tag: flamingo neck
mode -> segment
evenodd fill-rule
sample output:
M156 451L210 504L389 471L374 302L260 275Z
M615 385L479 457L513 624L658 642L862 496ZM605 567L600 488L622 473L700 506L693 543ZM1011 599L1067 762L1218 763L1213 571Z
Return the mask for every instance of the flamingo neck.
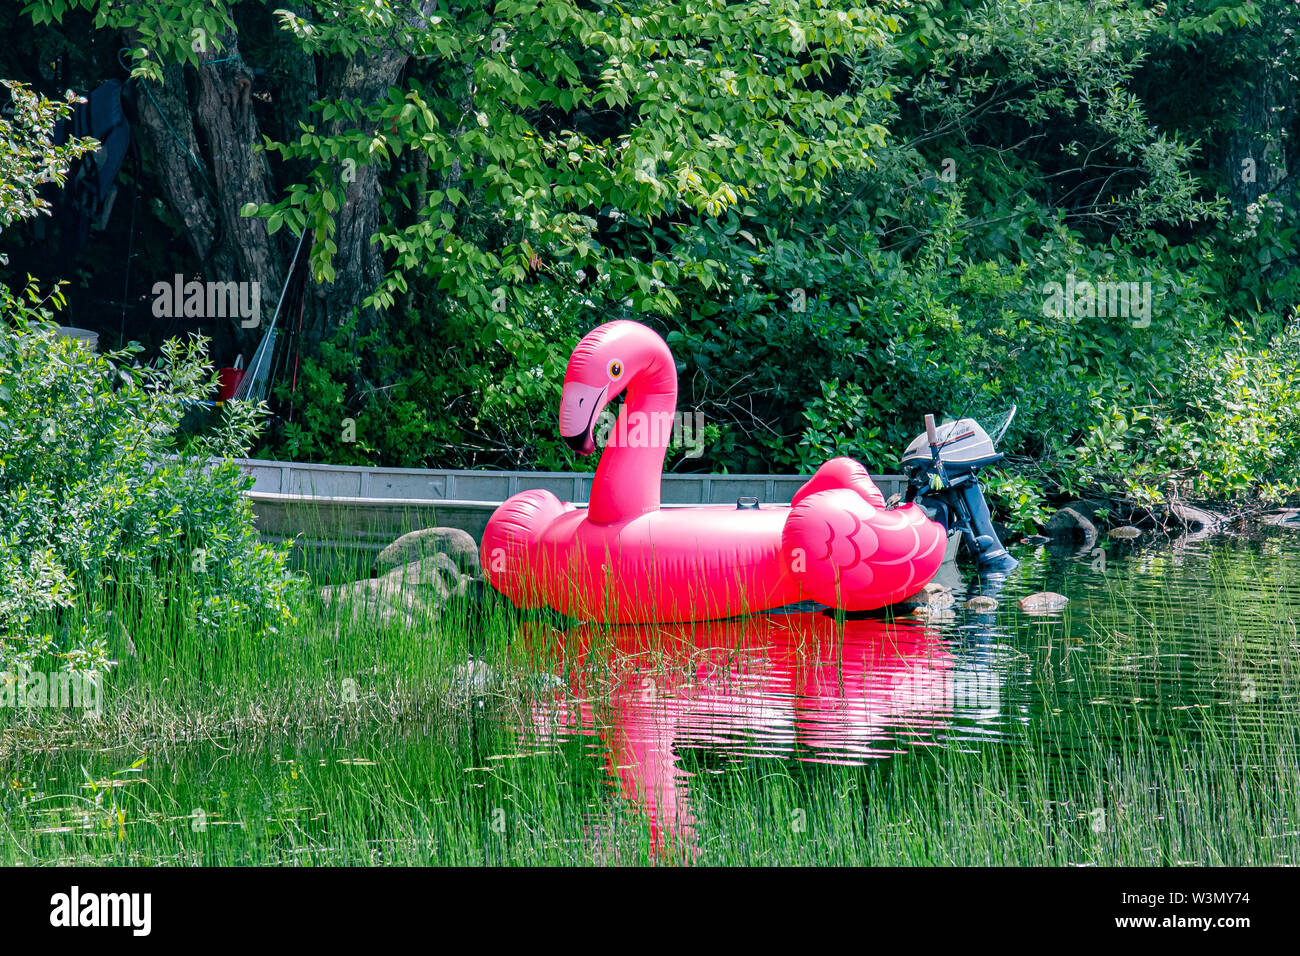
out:
M676 367L666 346L661 346L627 386L626 397L595 473L588 511L589 520L603 524L625 521L659 509L661 504L660 482L668 446L672 436L677 396Z

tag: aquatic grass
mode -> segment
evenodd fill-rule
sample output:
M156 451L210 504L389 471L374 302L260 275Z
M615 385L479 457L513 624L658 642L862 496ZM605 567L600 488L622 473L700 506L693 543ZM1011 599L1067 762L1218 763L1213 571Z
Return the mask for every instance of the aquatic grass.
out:
M384 617L374 607L323 604L309 580L291 595L292 622L275 635L259 636L237 631L208 640L192 625L187 606L201 590L201 583L182 565L150 587L88 594L64 617L100 629L96 638L107 645L113 666L100 675L104 713L91 723L80 711L49 708L0 708L0 753L22 738L24 748L63 745L71 735L113 741L136 738L188 739L225 733L280 732L299 727L322 727L345 720L389 721L462 708L469 702L455 687L454 671L475 653L507 644L518 623L498 606L488 611L463 599L435 612L416 608L414 628ZM34 669L54 673L69 665L53 653L36 662Z
M614 771L627 754L614 745L619 715L604 697L628 679L707 680L715 667L745 667L747 621L724 629L713 658L669 627L653 629L632 653L620 648L615 628L590 626L577 639L569 623L548 612L517 613L500 602L454 604L407 627L370 611L324 606L311 586L294 596L293 619L273 641L231 633L217 645L196 637L173 608L184 588L115 597L103 639L116 641L101 719L59 711L0 711L0 863L528 864L1270 865L1300 863L1300 686L1292 551L1233 546L1184 555L1139 554L1095 575L1086 563L1029 565L1023 588L1055 574L1074 602L1064 617L1040 619L1000 612L995 630L1004 689L997 734L973 735L958 721L932 731L934 740L858 766L803 762L693 746L673 750L679 792L671 815L660 793L642 793ZM577 705L576 688L590 698L592 724L557 735L533 730L537 704ZM134 654L108 629L126 626ZM818 659L812 636L797 652Z

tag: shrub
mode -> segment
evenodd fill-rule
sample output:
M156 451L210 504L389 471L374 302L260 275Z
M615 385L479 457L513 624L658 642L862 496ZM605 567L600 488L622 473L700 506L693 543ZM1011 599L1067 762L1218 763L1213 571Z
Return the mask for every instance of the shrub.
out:
M1255 498L1274 503L1300 493L1296 476L1300 471L1300 314L1293 314L1289 324L1263 348L1245 342L1229 348L1200 346L1187 356L1181 381L1170 392L1170 398L1144 408L1114 408L1088 431L1075 451L1075 471L1080 480L1143 505L1159 505L1171 497L1188 497L1241 503Z
M95 639L107 611L125 591L160 587L178 613L171 618L209 640L232 627L270 636L287 617L287 550L259 543L249 503L242 495L249 481L230 458L243 453L256 432L259 407L229 402L213 429L180 445L177 433L186 408L211 393L213 382L202 339L168 342L154 367L132 363L137 345L101 355L56 330L48 306L61 302L56 295L43 300L32 285L19 297L0 285L0 590L0 667L28 666L44 654L54 653L81 667L103 667L108 653Z

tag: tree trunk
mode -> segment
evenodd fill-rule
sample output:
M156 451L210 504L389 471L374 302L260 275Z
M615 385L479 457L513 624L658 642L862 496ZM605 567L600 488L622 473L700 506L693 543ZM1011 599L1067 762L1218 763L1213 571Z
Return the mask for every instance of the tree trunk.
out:
M277 184L265 155L254 149L263 138L252 103L254 74L240 55L237 35L223 36L222 51L202 53L197 71L174 66L167 69L165 86L149 88L157 108L142 87L139 105L143 137L155 154L166 200L184 225L188 241L209 280L260 282L264 321L258 328L242 329L236 319L226 330L241 352L255 347L273 311L298 237L268 235L265 221L240 215L244 204L269 202L277 197ZM385 273L381 247L371 241L380 228L382 178L379 167L361 164L346 187L344 206L335 214L335 280L327 285L310 280L304 308L301 348L310 353L375 290ZM411 54L397 46L325 61L318 86L315 60L308 54L276 56L288 66L268 82L276 111L286 118L280 133L287 142L298 136L298 122L317 121L308 109L312 102L349 100L367 108L381 101L401 76ZM423 0L411 13L411 24L417 26L431 15L439 0ZM363 333L379 330L378 315L363 309L358 328ZM285 184L301 181L308 171L291 162L282 172ZM327 135L347 130L348 123L340 117L325 126ZM276 36L271 42L287 55L289 43ZM141 46L140 37L126 34L128 45ZM282 317L282 321L298 323L295 315Z
M247 203L260 205L273 199L273 177L264 153L258 149L262 138L251 102L253 73L240 57L235 36L227 36L220 58L208 53L200 57L195 114L206 139L208 157L218 198L217 214L222 229L213 265L226 267L226 273L208 276L219 281L255 281L259 283L261 312L256 325L245 327L250 318L238 322L240 345L255 347L271 317L286 273L285 248L269 234L265 220L242 216L241 211Z
M361 310L357 330L363 334L377 330L377 316L373 309L363 309L362 302L381 282L385 273L381 247L370 240L379 231L382 185L378 166L367 164L355 167L352 180L346 186L344 205L335 216L336 231L332 238L337 247L334 282L327 284L312 282L304 315L304 347L312 350L355 310ZM404 51L390 49L379 55L327 64L322 83L322 98L331 101L354 101L367 108L380 101L399 78L410 56ZM326 135L337 135L350 127L340 118L327 125ZM364 130L372 135L373 125Z
M254 318L233 317L215 325L217 352L238 351L248 355L256 347L270 318L286 272L285 250L268 232L265 221L240 215L245 203L264 203L272 200L272 175L264 154L254 150L262 138L251 105L252 72L240 57L235 36L227 35L221 55L201 53L192 91L187 85L185 67L167 67L164 85L141 89L136 102L145 140L155 154L166 200L184 224L189 245L200 263L205 281L259 283L260 314ZM138 38L127 34L127 43L139 43Z
M216 198L210 186L208 171L198 158L199 149L186 89L183 66L172 66L164 69L164 85L146 88L142 82L138 87L136 107L139 118L138 131L154 157L157 175L166 201L182 222L191 249L200 261L206 263L213 252L218 230L216 211L213 204Z

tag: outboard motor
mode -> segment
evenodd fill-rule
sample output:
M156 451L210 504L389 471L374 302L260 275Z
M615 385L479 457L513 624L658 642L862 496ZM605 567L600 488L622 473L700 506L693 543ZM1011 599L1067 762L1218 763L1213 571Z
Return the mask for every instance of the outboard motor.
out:
M959 531L971 553L975 555L980 571L1006 573L1018 566L1017 560L1009 554L998 538L977 477L979 469L1000 461L1004 456L994 448L994 439L973 419L965 418L939 426L934 425L934 415L925 415L926 431L909 444L900 462L908 481L905 501L918 503L931 517L950 531ZM998 437L1010 423L1009 417Z

